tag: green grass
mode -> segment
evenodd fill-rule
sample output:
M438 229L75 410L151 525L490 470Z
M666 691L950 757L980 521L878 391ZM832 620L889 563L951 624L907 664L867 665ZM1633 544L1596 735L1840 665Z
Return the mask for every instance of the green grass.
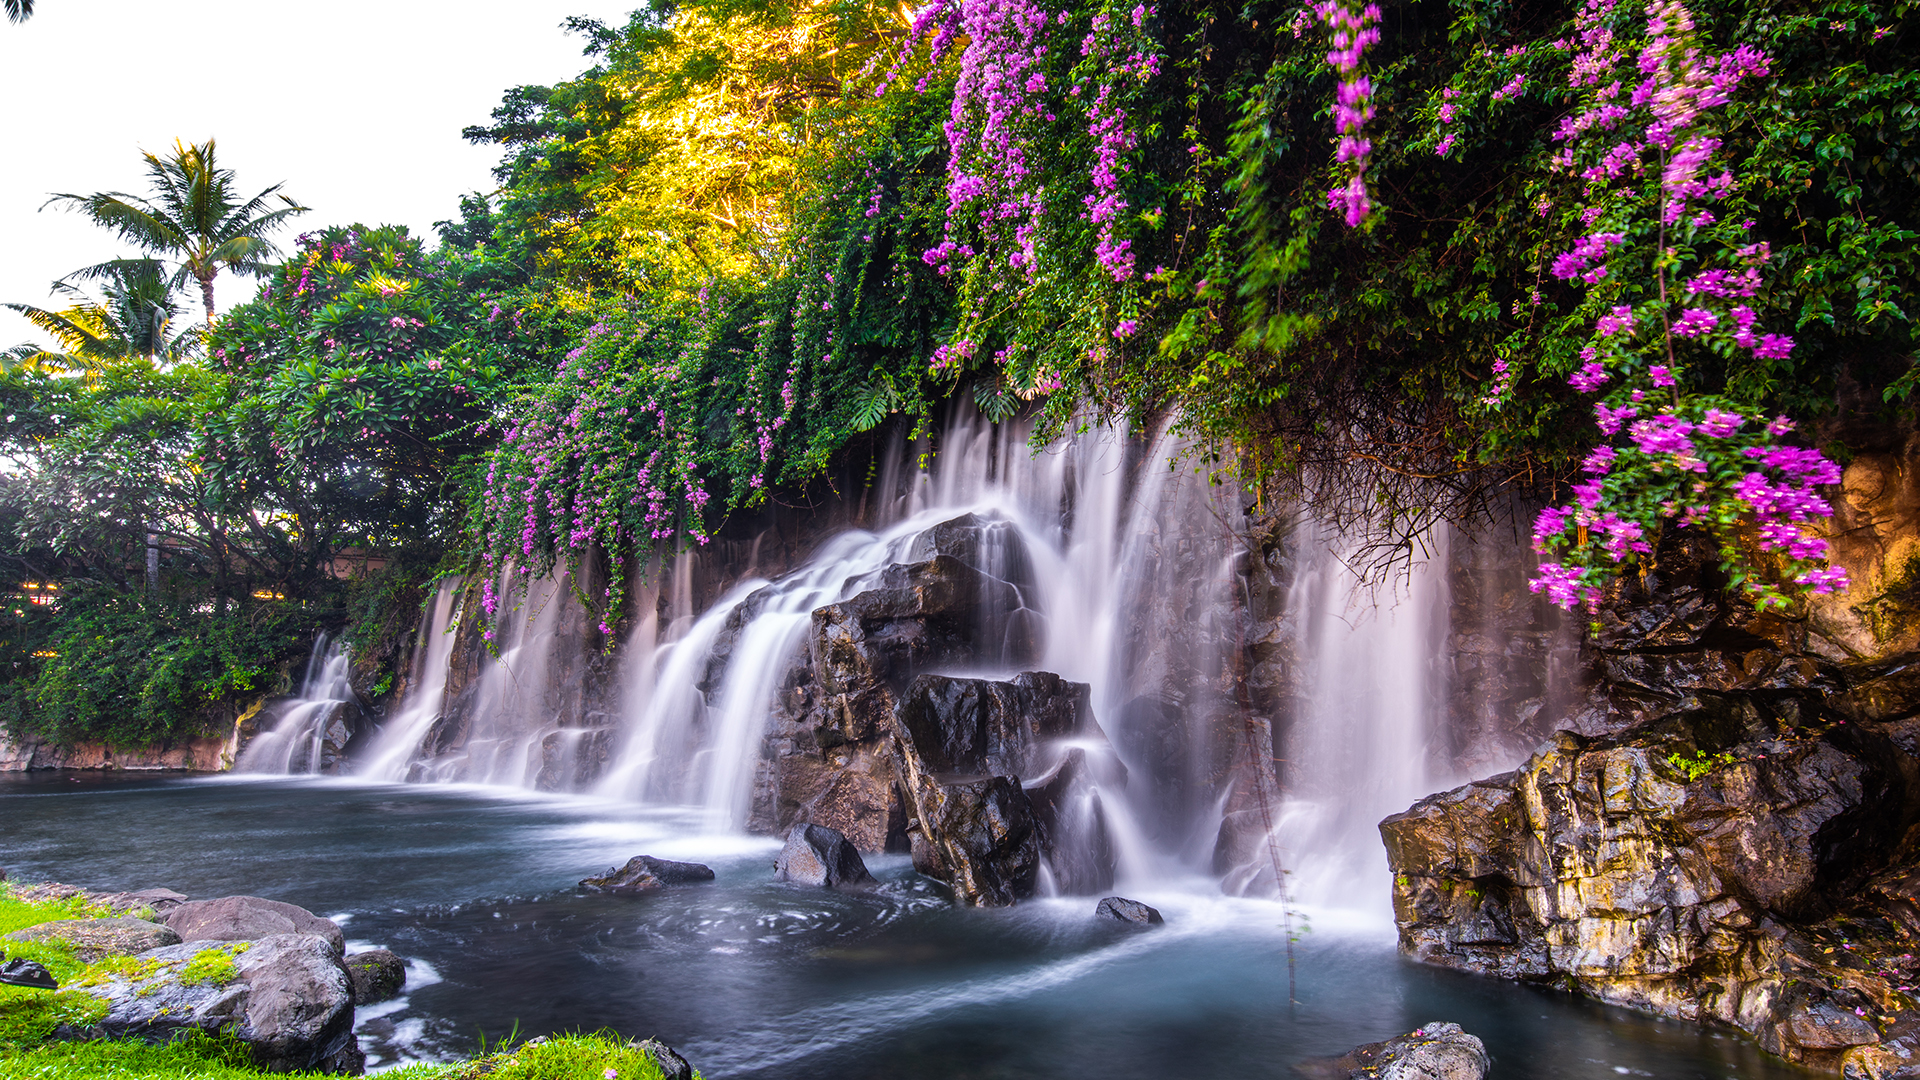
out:
M0 1080L185 1080L252 1080L266 1075L250 1065L246 1046L231 1038L199 1035L160 1047L129 1040L56 1043L0 1052ZM660 1080L661 1073L646 1052L630 1047L623 1036L602 1031L594 1034L557 1036L536 1044L521 1044L463 1062L447 1064L417 1064L381 1074L393 1080L605 1080L610 1070L620 1080ZM317 1078L323 1074L301 1072L276 1074L294 1080Z
M43 963L66 989L56 992L0 985L0 1080L253 1080L268 1075L253 1067L247 1046L230 1036L198 1034L162 1046L134 1040L50 1041L55 1027L62 1023L84 1026L104 1016L105 1004L79 989L117 976L150 976L159 965L129 957L110 957L88 966L63 942L0 943L9 957L23 956ZM630 1046L625 1036L606 1032L557 1036L540 1042L507 1045L464 1062L415 1065L381 1074L394 1080L603 1080L611 1073L620 1080L660 1080L661 1072L646 1053ZM34 904L18 899L0 882L0 934L59 919L98 917L107 913L78 900ZM235 976L233 958L247 946L243 944L213 947L196 954L180 971L184 979L224 984ZM320 1077L318 1073L286 1073L293 1079Z

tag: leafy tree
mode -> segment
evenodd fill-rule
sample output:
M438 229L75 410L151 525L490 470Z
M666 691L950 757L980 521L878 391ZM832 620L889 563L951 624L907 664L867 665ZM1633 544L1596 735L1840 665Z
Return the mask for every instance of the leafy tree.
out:
M26 21L34 13L35 0L4 0L4 10L10 22L19 23Z
M279 251L266 237L305 208L279 192L279 183L242 202L236 189L234 172L217 166L214 139L191 145L178 141L168 157L144 152L150 189L146 196L111 191L88 195L56 194L47 205L61 204L84 215L145 252L178 263L171 280L176 288L190 281L198 284L209 326L215 318L214 279L223 269L248 276L259 274ZM70 277L95 277L114 273L114 262L80 270ZM271 209L275 198L284 205Z

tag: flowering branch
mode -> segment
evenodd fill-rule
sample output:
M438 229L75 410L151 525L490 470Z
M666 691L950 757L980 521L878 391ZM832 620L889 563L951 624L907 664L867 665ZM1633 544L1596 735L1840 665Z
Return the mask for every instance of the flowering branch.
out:
M1576 20L1576 39L1554 44L1573 53L1570 82L1583 102L1558 128L1556 166L1583 182L1585 235L1553 262L1555 277L1584 282L1604 311L1569 383L1581 393L1596 394L1595 420L1605 440L1586 458L1573 505L1544 509L1533 527L1534 549L1549 557L1529 586L1563 608L1596 608L1601 587L1629 563L1651 554L1662 527L1704 527L1714 535L1736 583L1763 607L1785 605L1789 596L1745 551L1741 540L1753 529L1761 549L1785 562L1783 577L1797 592L1828 593L1847 586L1845 570L1824 565L1829 545L1809 530L1832 510L1814 489L1839 481L1839 469L1817 451L1778 443L1794 426L1783 417L1764 422L1740 402L1687 389L1686 362L1704 352L1783 359L1794 346L1789 336L1759 332L1750 300L1757 294L1770 248L1746 235L1754 223L1722 224L1712 207L1738 187L1731 172L1711 169L1721 143L1712 126L1712 110L1728 102L1740 83L1768 75L1768 59L1748 46L1714 58L1702 52L1689 10L1678 0L1652 0L1637 56L1620 33L1615 0L1588 0ZM1496 371L1497 382L1511 386L1510 372ZM1694 253L1703 243L1716 261Z

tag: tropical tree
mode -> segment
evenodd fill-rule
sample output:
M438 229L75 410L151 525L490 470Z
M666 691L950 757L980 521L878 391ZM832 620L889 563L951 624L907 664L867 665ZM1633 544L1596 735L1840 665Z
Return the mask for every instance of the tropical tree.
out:
M161 262L151 259L123 259L92 268L101 284L99 297L91 296L65 280L54 282L54 291L72 302L56 311L19 303L0 305L19 313L57 342L57 350L24 343L5 352L5 366L75 371L96 375L108 366L136 359L161 364L176 362L192 352L197 338L174 325L179 312L178 297Z
M151 192L147 197L120 192L102 192L89 195L55 194L47 205L58 203L79 212L152 255L177 263L171 277L174 288L197 281L210 325L215 316L214 279L223 269L245 275L259 275L280 252L266 237L292 216L307 210L272 186L242 203L236 193L234 172L216 165L215 142L211 139L200 145L177 141L169 157L144 152ZM114 273L115 261L80 270L68 277L97 277ZM275 197L284 205L273 207Z
M16 23L23 22L33 14L35 0L4 0L4 9L9 21Z

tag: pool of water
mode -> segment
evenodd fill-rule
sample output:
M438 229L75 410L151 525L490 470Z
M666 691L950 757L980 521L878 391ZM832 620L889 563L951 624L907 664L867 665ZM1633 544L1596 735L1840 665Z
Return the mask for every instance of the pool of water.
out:
M355 947L387 946L412 962L406 997L360 1010L358 1024L373 1067L453 1056L507 1036L605 1028L669 1041L713 1080L1054 1077L1112 1080L1291 1075L1290 1064L1403 1032L1430 1020L1455 1020L1487 1042L1500 1078L1784 1078L1810 1075L1766 1056L1740 1035L1639 1016L1567 995L1413 965L1396 955L1391 925L1338 911L1312 913L1294 951L1295 1003L1289 1003L1287 938L1277 904L1221 897L1203 878L1126 892L1163 910L1167 926L1139 934L1092 921L1093 897L1048 899L1001 911L957 910L901 856L870 860L879 888L848 894L772 882L773 840L700 834L695 816L613 802L503 790L280 778L137 778L36 774L0 778L0 862L15 881L53 879L105 890L166 886L199 898L242 892L291 902L340 920ZM632 899L582 894L574 883L640 853L710 864L718 880Z

